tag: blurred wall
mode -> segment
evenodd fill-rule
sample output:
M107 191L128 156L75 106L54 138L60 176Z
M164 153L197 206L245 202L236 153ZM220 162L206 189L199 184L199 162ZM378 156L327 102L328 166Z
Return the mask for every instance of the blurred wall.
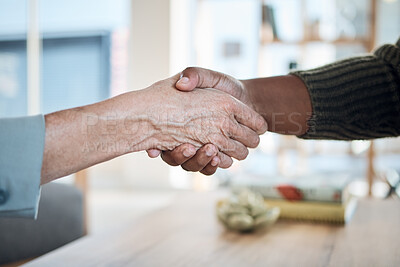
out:
M257 0L203 0L199 2L198 15L196 29L196 44L197 62L200 66L220 71L242 79L257 77L258 70L259 30L261 22L261 1Z
M389 1L379 0L377 8L378 15L377 22L377 46L386 43L392 43L396 41L400 36L400 0L394 1Z
M40 27L41 33L64 33L100 31L113 31L130 26L130 50L128 78L129 78L128 90L143 88L161 79L167 78L170 73L170 1L162 0L148 0L144 1L132 0L40 0ZM141 187L164 188L169 186L169 167L159 159L152 160L148 158L145 152L125 156L90 168L92 186L122 188ZM0 0L0 36L13 35L25 35L27 20L26 0Z
M82 1L78 0L40 0L39 5L40 27L41 33L54 32L79 31L92 30L111 30L123 26L129 25L129 0L86 0ZM21 34L26 33L27 15L27 9L26 0L0 0L0 35L15 34Z
M128 83L128 90L137 90L145 88L157 81L169 77L170 71L170 0L148 0L144 1L136 0L131 0L130 13L131 13L129 38ZM159 158L155 159L150 159L144 151L123 156L105 163L95 166L90 169L90 174L92 187L109 188L122 188L126 189L139 188L170 188L169 173L170 167Z
M169 55L170 19L170 0L148 0L144 1L136 0L131 0L131 23L130 34L131 38L130 49L130 69L129 74L130 87L133 89L141 89L146 87L159 80L169 77L169 65L170 59Z
M144 1L136 0L131 0L131 16L130 39L129 50L130 48L128 79L128 88L135 90L144 88L159 80L168 78L170 71L170 0L148 0ZM149 159L145 152L141 152L125 156L97 168L100 170L97 175L96 179L102 175L101 170L109 169L110 173L109 180L113 176L118 176L120 183L127 187L141 187L164 188L169 187L169 167L159 159ZM93 172L93 176L96 176L96 172Z

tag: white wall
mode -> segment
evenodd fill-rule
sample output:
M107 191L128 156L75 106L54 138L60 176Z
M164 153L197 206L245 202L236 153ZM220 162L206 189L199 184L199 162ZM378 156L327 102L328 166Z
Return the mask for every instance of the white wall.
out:
M400 0L392 1L388 1L380 0L378 1L377 30L377 46L387 43L395 43L400 36Z
M109 30L120 27L126 27L129 23L129 11L130 0L39 0L40 29L42 33L51 32L79 31L92 30ZM0 35L13 34L21 34L26 33L27 17L27 0L0 0Z
M261 18L261 2L258 0L203 0L199 6L199 11L198 26L196 30L196 42L197 62L200 66L213 69L230 74L238 78L252 78L257 76L257 69L259 42L259 30ZM228 42L240 43L241 49L240 55L236 57L225 57L223 52L224 44Z
M171 4L170 11L170 61L170 75L173 75L181 71L185 68L196 64L196 60L194 46L194 38L195 34L194 32L197 15L198 0L170 0Z

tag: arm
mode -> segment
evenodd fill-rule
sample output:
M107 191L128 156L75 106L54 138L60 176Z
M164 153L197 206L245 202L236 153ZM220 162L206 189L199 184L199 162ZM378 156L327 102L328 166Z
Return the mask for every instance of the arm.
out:
M385 45L377 49L373 54L341 60L315 69L295 72L293 74L301 78L306 85L311 98L313 113L309 121L310 129L300 138L311 139L352 140L381 138L400 136L400 38L396 45Z
M256 147L259 142L258 134L265 133L267 126L265 120L258 114L242 103L231 96L218 90L194 90L188 93L175 90L174 85L179 75L156 83L146 89L127 93L96 104L65 110L42 116L11 119L0 119L0 188L0 216L36 217L40 192L40 185L82 169L127 153L150 149L171 150L182 144L190 145L196 149L208 143L215 144L212 149L222 151L233 158L244 159L248 153L247 147Z
M335 139L344 140L367 139L400 135L400 39L396 45L385 45L381 47L372 55L347 59L312 70L296 72L291 75L276 77L240 81L224 74L198 68L188 68L182 74L182 78L176 85L179 90L189 91L195 87L211 87L220 89L236 97L262 114L269 124L269 130L285 134L293 134L306 139ZM193 165L191 161L176 152L163 152L165 162L181 162ZM212 174L216 171L205 160L196 170L204 170L206 174Z
M181 74L189 80L181 79L176 85L178 89L185 91L190 91L193 87L208 88L216 88L230 94L244 103L263 116L268 125L268 131L274 132L282 134L297 135L304 134L307 130L307 122L312 113L310 97L307 88L301 79L293 75L282 76L244 80L237 80L230 76L221 73L199 68L188 68Z

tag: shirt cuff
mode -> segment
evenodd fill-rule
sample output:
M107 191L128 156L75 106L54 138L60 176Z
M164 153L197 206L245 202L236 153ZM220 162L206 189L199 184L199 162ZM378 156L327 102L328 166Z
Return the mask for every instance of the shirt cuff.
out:
M45 137L45 122L43 114L29 117L13 118L0 119L0 217L19 217L36 218L38 210L38 205L40 197L40 185Z

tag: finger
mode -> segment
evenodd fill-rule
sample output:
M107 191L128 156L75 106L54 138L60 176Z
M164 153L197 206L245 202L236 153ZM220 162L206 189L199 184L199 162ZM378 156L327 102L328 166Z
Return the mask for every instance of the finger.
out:
M190 67L182 71L180 78L176 84L176 88L183 91L190 91L196 88L213 88L218 89L227 93L237 98L239 98L242 92L243 88L240 82L236 79L230 76L223 73L218 72L207 69L196 67Z
M240 124L236 121L229 121L229 131L227 135L231 138L237 141L238 141L247 147L252 148L253 148L257 147L260 141L260 139L257 133L250 129L246 126Z
M220 151L231 157L235 158L239 160L244 160L247 156L249 152L246 146L245 146L241 143L235 140L221 134L220 134L216 136L210 135L212 141L213 139L213 143L218 147Z
M157 158L161 153L161 151L157 149L150 149L145 151L147 152L147 153L150 158Z
M228 142L231 143L231 144L228 149L222 150L221 151L225 153L225 154L238 160L244 160L248 156L249 152L247 148L241 143L235 140L232 139Z
M200 172L204 174L205 175L211 175L215 173L218 168L218 166L220 162L220 160L218 156L215 156L211 161L211 162L204 167Z
M212 144L207 144L199 149L196 153L196 155L182 164L182 168L185 170L190 171L194 171L194 172L203 170L208 164L212 162L213 158L217 155L218 151L217 147L216 147Z
M232 158L227 155L226 154L222 152L218 152L218 155L217 155L220 160L218 167L225 169L226 169L232 166L233 162Z
M196 154L196 149L193 145L189 144L183 144L171 151L163 151L161 155L162 159L168 164L172 166L177 166L182 164Z
M245 126L246 126L257 133L258 134L263 134L268 130L268 126L267 123L263 117L252 109L250 108L246 105L239 101L236 101L236 103L234 106L234 114L236 121Z

